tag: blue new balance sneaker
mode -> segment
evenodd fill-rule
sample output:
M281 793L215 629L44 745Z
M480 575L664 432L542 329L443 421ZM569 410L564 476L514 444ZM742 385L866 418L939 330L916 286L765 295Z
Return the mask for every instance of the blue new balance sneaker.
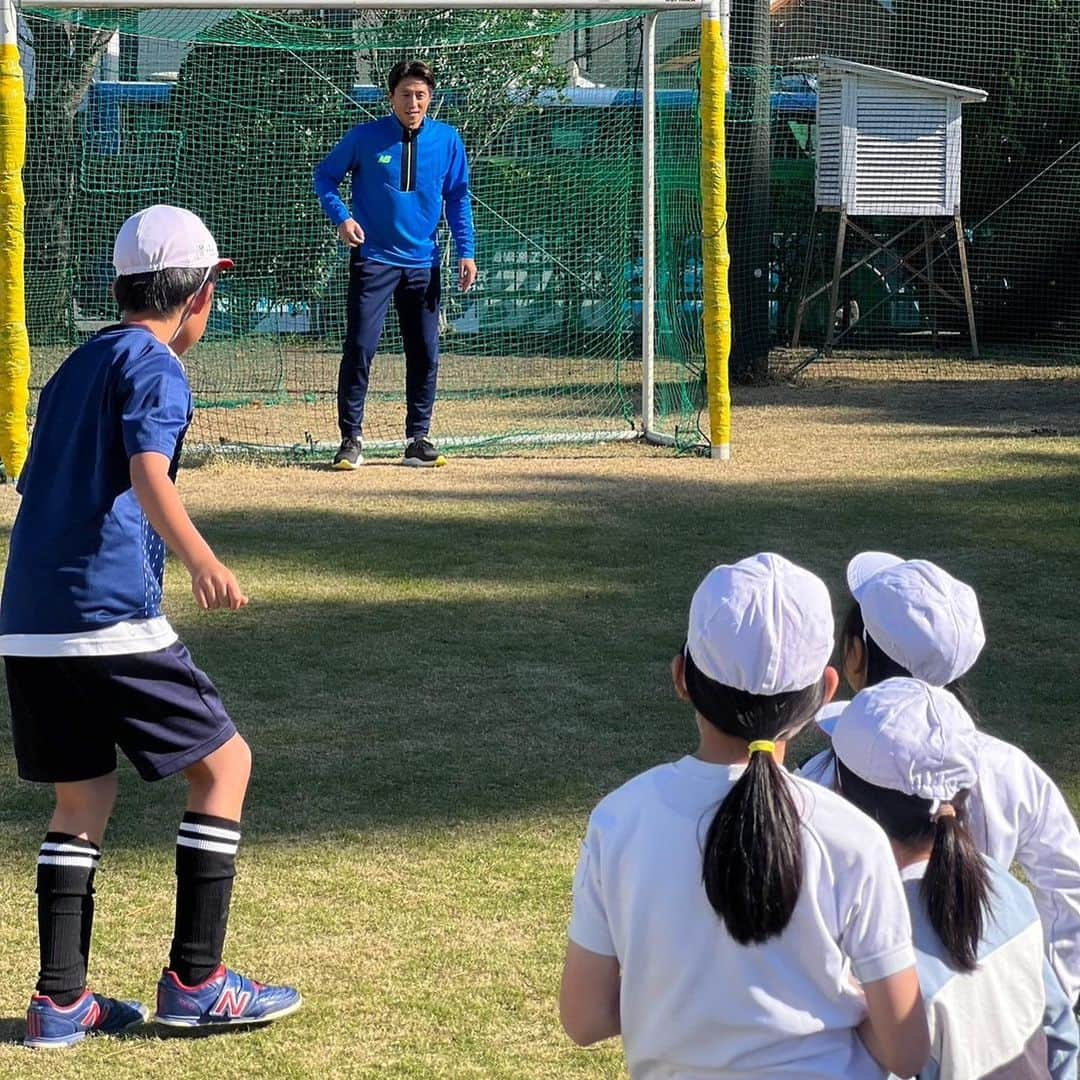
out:
M145 1022L150 1011L143 1005L134 1001L122 1001L98 995L86 990L78 1000L67 1006L57 1006L49 996L34 994L27 1011L24 1046L36 1048L62 1048L76 1044L91 1034L116 1034Z
M165 970L158 984L156 1022L165 1026L194 1027L263 1023L291 1014L302 1006L302 996L292 987L262 985L221 965L205 982L193 987L185 986L172 970Z

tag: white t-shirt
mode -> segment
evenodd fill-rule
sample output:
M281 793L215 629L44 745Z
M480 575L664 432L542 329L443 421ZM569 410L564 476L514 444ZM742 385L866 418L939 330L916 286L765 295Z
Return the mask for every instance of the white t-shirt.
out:
M969 828L980 851L1007 868L1018 862L1031 883L1044 935L1047 955L1071 1002L1080 997L1080 831L1065 799L1050 777L1018 747L981 731L978 735L978 780L968 800ZM799 776L832 789L835 785L835 757L828 749L809 759L798 771Z
M591 816L575 877L570 939L591 952L618 957L621 969L621 1021L626 1058L633 1080L684 1080L795 1077L805 1080L880 1078L885 1075L869 1055L854 1030L866 1014L862 997L849 976L869 983L914 966L910 917L891 848L881 828L841 798L817 786L788 776L803 823L803 884L792 919L783 933L763 945L741 946L732 939L707 899L701 877L704 838L717 808L746 767L709 764L689 756L641 774L602 800Z

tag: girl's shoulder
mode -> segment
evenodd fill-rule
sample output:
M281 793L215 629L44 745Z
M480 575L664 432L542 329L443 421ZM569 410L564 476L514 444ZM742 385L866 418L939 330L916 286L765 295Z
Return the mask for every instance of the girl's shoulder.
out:
M788 778L804 830L825 861L849 867L866 861L879 862L884 857L888 864L895 865L890 844L886 835L878 824L837 793L822 785L797 775L789 774Z

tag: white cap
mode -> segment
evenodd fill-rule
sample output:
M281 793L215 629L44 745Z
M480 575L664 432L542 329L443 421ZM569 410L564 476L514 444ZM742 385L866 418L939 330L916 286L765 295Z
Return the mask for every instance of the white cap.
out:
M852 559L847 568L848 585L860 607L866 631L877 645L891 658L916 677L936 686L945 686L972 668L986 641L975 591L926 559L906 561L882 552L865 552Z
M716 566L701 582L691 602L686 647L696 667L708 677L724 685L755 694L772 695L805 688L820 680L833 648L833 620L828 589L818 577L778 555L764 552L731 565Z
M845 700L839 701L833 700L820 708L814 718L815 723L821 732L830 737L840 716L851 702Z
M165 205L154 205L129 217L120 228L114 244L113 262L117 276L141 274L172 268L205 269L212 267L229 270L234 265L232 260L221 258L214 238L200 218L187 209Z
M970 717L952 693L912 678L890 678L857 694L838 719L832 732L832 748L841 762L855 774L872 785L939 802L950 802L958 792L972 788L977 778L977 731Z

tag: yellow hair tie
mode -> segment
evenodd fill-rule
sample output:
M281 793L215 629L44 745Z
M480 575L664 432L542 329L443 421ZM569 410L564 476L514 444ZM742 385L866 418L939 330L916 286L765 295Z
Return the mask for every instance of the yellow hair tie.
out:
M756 752L774 753L776 746L775 742L767 740L755 740L748 743L748 754L752 755Z

